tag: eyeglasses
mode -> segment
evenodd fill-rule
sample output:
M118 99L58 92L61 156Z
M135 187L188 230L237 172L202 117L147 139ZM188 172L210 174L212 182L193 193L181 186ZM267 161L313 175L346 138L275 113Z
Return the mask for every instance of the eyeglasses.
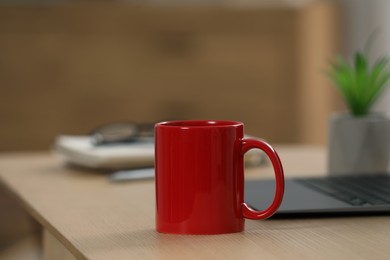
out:
M154 141L154 123L149 123L139 124L131 122L116 122L102 125L92 130L90 134L92 143L97 146L100 145L119 143L123 143L141 141Z

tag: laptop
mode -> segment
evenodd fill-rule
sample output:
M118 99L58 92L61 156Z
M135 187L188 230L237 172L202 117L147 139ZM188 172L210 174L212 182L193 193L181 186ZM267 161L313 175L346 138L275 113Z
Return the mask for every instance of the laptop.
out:
M353 175L301 178L285 179L285 192L283 202L274 217L311 216L329 216L373 214L385 214L390 213L390 174L359 174ZM275 188L275 182L272 180L246 180L245 185L245 202L255 209L259 210L264 209L271 203L274 196Z

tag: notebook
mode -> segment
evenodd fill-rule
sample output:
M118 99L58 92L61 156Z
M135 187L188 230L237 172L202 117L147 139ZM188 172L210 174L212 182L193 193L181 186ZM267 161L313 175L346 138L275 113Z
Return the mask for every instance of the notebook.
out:
M285 184L285 192L283 201L275 216L297 216L304 215L308 216L319 215L319 216L330 215L367 214L390 213L390 175L386 173L381 174L363 174L309 178L302 178L286 179ZM274 180L247 180L245 183L245 200L247 204L258 210L266 208L271 202L274 195L275 185Z
M110 145L97 146L92 143L90 136L72 136L65 135L57 137L54 145L55 151L62 156L65 161L69 163L86 167L100 169L124 169L144 167L153 167L154 163L154 144L153 140L141 140L130 143L121 143Z

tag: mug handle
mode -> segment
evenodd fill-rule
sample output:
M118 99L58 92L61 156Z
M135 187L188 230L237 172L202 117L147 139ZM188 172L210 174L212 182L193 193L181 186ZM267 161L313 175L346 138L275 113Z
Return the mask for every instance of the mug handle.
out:
M275 150L266 142L261 140L249 139L241 139L241 151L242 157L248 151L253 148L257 148L265 152L270 159L272 163L275 174L276 182L276 186L275 195L273 201L269 207L264 210L260 211L255 210L251 208L244 202L242 206L242 211L243 217L250 219L263 219L271 217L276 211L279 207L282 201L284 193L284 177L283 168L279 157Z

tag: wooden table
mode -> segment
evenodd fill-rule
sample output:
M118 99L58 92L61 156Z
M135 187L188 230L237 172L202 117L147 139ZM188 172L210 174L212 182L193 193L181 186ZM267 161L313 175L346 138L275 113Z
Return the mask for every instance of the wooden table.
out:
M116 184L108 183L107 174L66 167L58 157L49 153L19 153L0 155L0 181L3 185L41 226L43 230L43 255L45 259L232 259L236 260L255 259L388 259L390 255L390 217L384 216L302 219L271 219L263 221L246 220L246 230L241 233L221 235L199 236L158 234L154 229L154 213L155 205L153 180L149 180ZM277 149L284 164L286 176L325 174L326 161L324 148L301 146L279 146ZM247 178L272 177L272 170L268 167L247 170Z

